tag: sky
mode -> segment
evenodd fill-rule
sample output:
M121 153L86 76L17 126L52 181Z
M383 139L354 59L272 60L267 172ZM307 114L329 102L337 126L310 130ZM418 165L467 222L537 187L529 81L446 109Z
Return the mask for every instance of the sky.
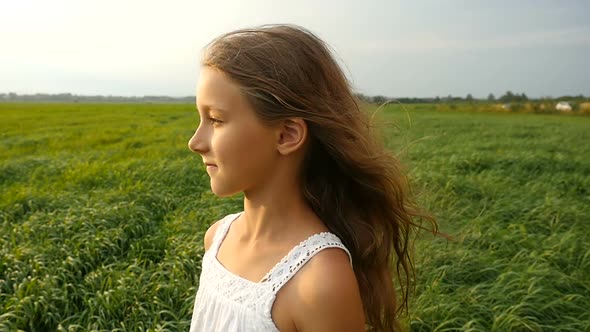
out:
M403 97L465 96L469 93L478 98L486 98L490 92L499 97L508 90L532 97L590 94L590 0L525 0L519 1L491 0L362 0L300 0L296 1L238 0L165 0L75 0L0 0L0 93L70 93L84 95L142 96L147 95L194 96L199 73L199 60L203 47L216 36L235 29L266 24L287 23L300 25L313 31L330 45L356 91L364 94Z

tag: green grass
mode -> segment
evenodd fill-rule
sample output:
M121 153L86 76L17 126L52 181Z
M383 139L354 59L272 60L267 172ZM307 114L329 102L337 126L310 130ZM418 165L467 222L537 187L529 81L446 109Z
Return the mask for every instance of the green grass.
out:
M198 121L194 105L154 105L0 104L0 330L40 331L134 330L188 330L200 269L203 234L209 224L225 214L241 209L241 196L220 200L210 193L207 174L201 166L201 159L185 147ZM455 238L451 242L425 235L418 240L416 253L417 285L408 323L413 331L590 331L590 143L590 117L438 111L427 105L411 105L407 113L398 106L390 106L376 116L378 123L393 122L398 126L383 127L387 145L407 163L422 202L438 219L442 230Z
M411 126L400 107L390 107L383 116L387 121L396 120L401 129L390 133L392 150L399 150L404 146L412 146L403 157L411 163L411 176L423 191L422 200L437 216L444 231L448 231L456 239L450 242L424 237L418 244L417 258L418 296L413 300L411 328L415 331L590 331L590 237L588 231L590 219L590 144L590 119L582 117L547 116L520 114L411 112Z

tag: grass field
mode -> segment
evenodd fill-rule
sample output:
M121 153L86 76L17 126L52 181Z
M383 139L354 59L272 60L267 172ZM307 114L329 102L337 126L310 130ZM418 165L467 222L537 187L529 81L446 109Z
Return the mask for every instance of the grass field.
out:
M209 224L227 213L241 210L241 196L221 200L210 194L208 177L201 164L201 158L187 150L186 143L199 121L192 105L154 105L0 104L0 331L88 331L175 331L188 330L200 267L203 234ZM426 235L418 239L416 252L417 286L408 321L412 331L590 331L590 117L434 111L430 105L411 105L406 112L399 106L390 106L377 115L378 123L396 123L382 128L388 147L408 164L421 201L438 219L443 231L455 238L451 241Z

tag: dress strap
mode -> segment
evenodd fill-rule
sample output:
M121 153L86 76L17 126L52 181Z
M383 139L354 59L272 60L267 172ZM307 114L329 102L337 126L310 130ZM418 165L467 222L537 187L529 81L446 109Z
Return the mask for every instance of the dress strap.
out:
M345 251L348 255L352 266L352 260L351 255L347 248L343 245L341 241L335 234L328 232L322 232L311 236L296 246L278 263L267 274L261 281L270 284L273 292L275 294L312 258L318 253L324 249L331 248L339 248Z
M230 228L232 223L240 216L242 212L231 214L225 216L216 230L210 250L212 255L212 257L216 257L218 251Z

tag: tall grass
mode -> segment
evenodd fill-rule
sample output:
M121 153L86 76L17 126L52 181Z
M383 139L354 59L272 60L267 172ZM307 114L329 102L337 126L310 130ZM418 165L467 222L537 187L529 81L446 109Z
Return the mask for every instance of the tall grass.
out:
M221 200L213 197L200 157L190 153L185 144L199 121L192 105L154 105L0 104L0 330L58 331L175 331L188 329L200 268L203 234L209 224L228 213L241 209L241 196ZM590 119L582 117L491 113L435 112L426 105L412 105L406 113L398 106L391 106L376 115L379 123L396 123L382 128L388 146L407 163L421 200L437 217L443 230L453 236L453 241L423 236L418 240L416 251L417 287L407 325L414 331L590 331L590 192Z
M410 112L411 124L401 108L397 106L386 110L381 118L398 123L398 130L390 132L392 150L397 151L406 146L411 146L404 156L411 165L411 175L423 194L423 200L438 217L443 229L455 237L453 241L423 237L417 244L417 296L413 302L410 325L413 331L590 331L590 184L590 120L578 117L544 116L527 114L453 113Z

